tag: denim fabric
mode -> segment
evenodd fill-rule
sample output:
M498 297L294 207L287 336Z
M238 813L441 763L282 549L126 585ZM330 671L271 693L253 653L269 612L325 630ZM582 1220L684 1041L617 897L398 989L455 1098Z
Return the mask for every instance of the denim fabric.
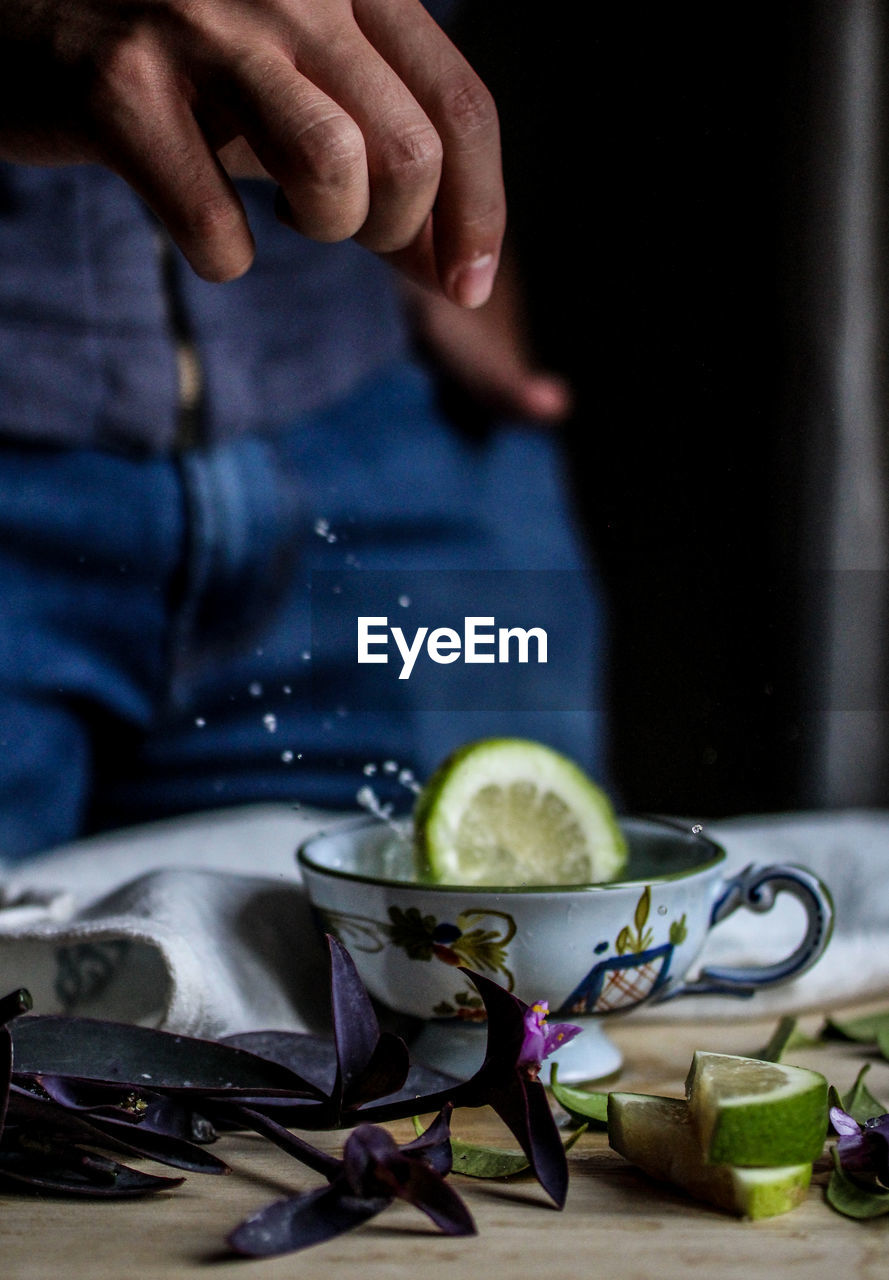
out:
M257 243L256 260L247 275L222 287L196 278L137 196L120 178L95 166L45 168L0 163L0 433L3 437L138 453L171 451L176 441L179 407L176 337L192 343L203 377L201 439L212 443L260 429L286 425L295 415L333 402L406 351L405 326L389 266L353 242L317 245L282 226L274 216L272 183L248 180L238 185Z
M440 415L426 376L410 364L397 364L325 413L302 415L283 430L237 438L172 458L130 458L98 450L5 444L0 450L0 856L10 861L88 831L196 809L265 800L353 807L367 764L377 764L381 799L412 798L382 767L390 759L423 778L446 751L469 737L493 733L533 734L568 752L601 776L603 742L594 694L602 685L602 630L596 598L566 506L559 448L549 434L525 427L501 426L482 438L464 438ZM336 638L323 673L312 672L312 589L319 570L358 576L363 569L390 572L397 592L399 572L477 570L482 592L471 607L488 608L491 569L533 570L533 601L518 602L559 630L564 660L558 674L572 694L561 711L536 706L528 668L516 669L515 703L497 711L432 705L423 679L413 679L398 702L358 710L348 694L357 671L352 633Z

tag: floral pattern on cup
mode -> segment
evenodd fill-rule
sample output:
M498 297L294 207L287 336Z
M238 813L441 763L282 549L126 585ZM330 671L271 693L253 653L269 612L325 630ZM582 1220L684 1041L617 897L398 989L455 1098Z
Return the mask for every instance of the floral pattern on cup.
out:
M367 952L376 952L389 945L402 949L409 959L424 962L435 960L454 967L462 966L493 975L500 984L510 991L514 989L514 977L507 964L508 947L516 933L516 923L509 913L486 909L471 909L459 913L453 922L436 919L432 914L423 914L415 907L401 908L394 905L388 909L389 922L385 923L351 913L323 909L320 913L326 929L346 945ZM474 989L468 987L453 997L453 1007L448 1001L439 1005L435 1016L476 1020L483 1007L479 1001L473 1007L466 1002Z
M651 905L651 886L646 885L636 904L632 923L622 927L615 941L615 954L596 963L576 987L558 1011L559 1015L606 1014L630 1007L648 999L663 986L667 979L674 950L685 940L687 929L685 914L671 922L667 942L654 946L654 930L649 924ZM598 954L609 946L605 943L595 947Z

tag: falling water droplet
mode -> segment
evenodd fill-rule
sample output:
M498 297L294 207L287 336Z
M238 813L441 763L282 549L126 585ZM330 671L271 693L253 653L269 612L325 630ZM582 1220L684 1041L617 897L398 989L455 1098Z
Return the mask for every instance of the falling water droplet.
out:
M368 763L363 766L363 774L369 777L375 775L377 772L377 765L374 763Z
M363 785L356 794L356 801L361 807L366 809L375 817L387 823L391 822L392 804L383 804L371 786Z
M291 763L294 758L294 754L291 750L287 749L282 751L280 757L283 763Z
M199 716L195 718L194 722L197 727L202 728L206 726L206 722L205 718Z
M263 687L261 683L257 681L253 681L248 687L248 691L251 696L255 698L261 697L263 692Z
M269 733L275 733L278 727L277 718L274 714L268 713L263 716L263 725Z
M398 765L396 761L392 760L388 760L383 763L382 769L384 773L392 775L398 773Z
M398 603L400 607L406 608L411 604L411 600L409 596L405 594L401 594L398 598Z

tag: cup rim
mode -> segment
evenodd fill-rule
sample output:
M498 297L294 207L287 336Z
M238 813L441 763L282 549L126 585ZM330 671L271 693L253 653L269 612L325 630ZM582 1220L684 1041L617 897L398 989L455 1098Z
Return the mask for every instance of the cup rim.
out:
M362 815L331 830L319 831L302 842L296 849L296 860L301 869L348 883L369 885L411 893L439 893L460 896L491 894L498 896L532 896L570 894L593 894L687 879L718 867L726 858L725 848L711 837L676 819L658 816L638 815L619 816L618 825L628 833L645 826L672 832L699 842L708 853L705 859L691 867L671 872L593 883L542 885L451 884L399 879L334 867L313 860L311 850L313 845L340 836L381 828L380 819Z

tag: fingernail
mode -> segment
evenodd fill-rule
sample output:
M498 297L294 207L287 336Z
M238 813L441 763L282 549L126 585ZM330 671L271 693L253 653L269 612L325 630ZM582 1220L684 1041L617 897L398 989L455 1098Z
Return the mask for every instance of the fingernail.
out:
M494 254L489 253L480 256L467 265L457 269L452 277L450 292L453 299L461 305L468 308L480 307L490 297L497 266Z

